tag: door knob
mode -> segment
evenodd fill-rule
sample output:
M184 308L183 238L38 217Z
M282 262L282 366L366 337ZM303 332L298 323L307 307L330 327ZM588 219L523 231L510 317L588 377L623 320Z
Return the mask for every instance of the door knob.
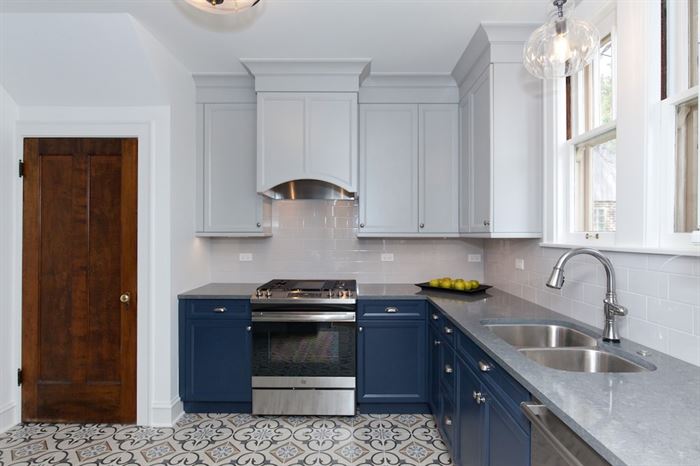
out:
M121 293L119 300L120 298L120 302L124 304L128 304L130 301L130 293L126 292L122 294Z

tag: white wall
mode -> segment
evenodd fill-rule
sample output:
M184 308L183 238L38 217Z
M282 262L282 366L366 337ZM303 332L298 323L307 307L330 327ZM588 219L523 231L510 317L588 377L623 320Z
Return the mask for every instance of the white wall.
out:
M2 86L0 86L0 382L0 432L14 424L17 416L17 402L15 385L18 354L17 324L17 316L15 312L17 295L16 290L20 282L15 272L17 253L13 241L15 217L14 205L16 201L17 187L19 183L16 170L18 158L14 149L15 124L17 119L17 108L15 103Z
M152 376L155 381L153 406L156 416L151 423L169 425L182 411L178 393L178 319L177 294L209 282L209 243L195 237L196 133L195 87L191 74L146 30L134 20L134 26L170 105L170 195L168 212L170 227L170 283L169 312L159 313L157 339L154 343L159 350L155 355L155 364Z
M417 283L435 277L451 276L482 280L483 270L482 263L468 263L468 254L482 254L482 241L453 239L357 239L358 209L355 203L347 201L298 200L294 201L273 201L272 222L273 237L264 239L211 239L211 279L215 282L261 283L274 278L341 278L356 279L360 282L389 283ZM239 253L253 253L253 262L239 262ZM394 262L381 262L380 253L394 253Z
M615 266L619 301L629 309L629 316L620 318L621 336L700 366L700 257L632 253L606 252ZM546 288L545 283L557 259L567 249L541 248L536 240L500 240L485 242L485 267L486 281L513 294L602 329L603 325L602 301L605 293L605 273L601 265L590 256L577 256L568 263L565 270L565 284L561 290ZM525 270L515 270L515 258L525 259Z

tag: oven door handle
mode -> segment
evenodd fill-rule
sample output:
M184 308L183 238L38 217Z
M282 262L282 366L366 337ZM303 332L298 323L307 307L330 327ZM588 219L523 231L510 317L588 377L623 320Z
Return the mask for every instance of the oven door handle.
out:
M356 312L316 312L312 311L298 312L259 312L252 312L252 321L255 322L356 322Z

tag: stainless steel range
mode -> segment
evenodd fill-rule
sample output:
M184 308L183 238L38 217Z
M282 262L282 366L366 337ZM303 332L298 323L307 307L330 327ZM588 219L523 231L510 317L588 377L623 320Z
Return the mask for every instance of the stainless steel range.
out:
M258 288L251 298L253 354L252 368L253 414L266 415L355 415L356 366L355 362L356 340L356 308L357 286L355 280L273 280Z

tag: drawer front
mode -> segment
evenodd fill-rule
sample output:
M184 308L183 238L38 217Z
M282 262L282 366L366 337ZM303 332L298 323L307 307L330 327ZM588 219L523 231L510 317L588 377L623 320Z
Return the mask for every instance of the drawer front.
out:
M246 300L225 300L190 300L186 301L186 313L189 318L228 319L242 319L249 320L251 317L249 302Z
M441 335L445 340L451 344L456 346L457 335L461 333L459 329L451 322L446 318L443 317L440 323L439 331Z
M456 423L454 404L452 398L443 394L441 401L442 405L442 415L440 421L440 427L445 435L445 440L451 450L454 444L455 437Z
M430 323L437 329L441 329L442 325L445 320L442 314L436 309L432 305L428 307L428 318Z
M383 300L379 301L360 301L358 307L359 319L425 319L426 309L426 302L421 300L406 300L402 301Z
M503 402L515 419L524 426L528 426L528 421L519 408L519 404L530 399L529 392L496 363L480 348L469 338L465 335L460 333L457 344L457 351L479 376L481 380L485 382L491 387L495 387L496 391L503 400Z

